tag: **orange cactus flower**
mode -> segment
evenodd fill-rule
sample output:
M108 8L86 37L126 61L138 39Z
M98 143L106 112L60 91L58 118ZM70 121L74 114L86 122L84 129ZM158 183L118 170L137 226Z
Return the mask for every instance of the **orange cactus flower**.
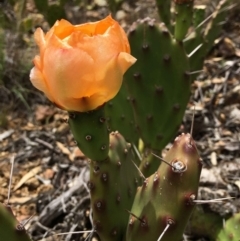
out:
M35 66L31 69L30 78L31 82L36 88L45 93L46 96L59 107L68 111L74 111L83 112L93 110L114 97L120 89L122 83L123 75L130 66L135 63L136 59L130 55L130 49L128 40L124 31L118 23L109 16L103 20L79 25L73 25L64 19L56 22L49 32L44 34L41 28L37 29L34 35L40 54L36 56L33 61Z

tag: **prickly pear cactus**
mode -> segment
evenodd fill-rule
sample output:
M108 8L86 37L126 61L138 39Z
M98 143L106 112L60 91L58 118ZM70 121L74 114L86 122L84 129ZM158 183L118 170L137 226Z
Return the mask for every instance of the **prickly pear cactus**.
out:
M139 133L145 145L145 147L160 151L169 143L174 136L182 120L184 112L190 96L190 89L191 81L188 73L189 69L189 62L182 43L175 40L173 36L165 29L150 19L146 19L137 22L129 34L129 39L132 55L137 58L137 62L128 71L125 76L125 83L129 92L129 96L133 107ZM147 176L151 174L157 169L158 163L152 169L148 167ZM151 162L148 166L153 164Z
M0 240L5 241L31 241L31 240L27 234L25 228L19 223L18 222L14 216L11 207L8 205L4 205L0 203Z
M109 157L105 161L97 162L92 161L90 164L90 180L88 184L91 195L91 204L93 211L93 219L94 227L96 230L102 241L120 241L124 240L128 219L129 215L126 210L130 210L133 202L136 191L138 185L140 185L139 174L133 163L134 157L130 146L119 133L115 132L110 135L110 144Z
M127 241L137 240L142 241L148 240L151 241L156 241L162 234L161 241L181 241L183 233L188 220L194 208L194 200L196 199L197 195L199 180L202 164L195 144L190 134L182 134L176 138L173 145L167 154L165 158L166 161L169 165L162 163L156 173L146 179L142 187L138 188L132 208L127 231ZM169 227L164 234L165 226L169 226Z

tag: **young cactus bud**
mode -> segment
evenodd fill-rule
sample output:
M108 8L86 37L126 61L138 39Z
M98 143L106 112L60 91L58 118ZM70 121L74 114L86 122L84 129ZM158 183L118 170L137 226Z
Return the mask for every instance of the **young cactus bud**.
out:
M184 39L188 31L188 30L192 23L193 9L193 4L194 0L174 0L175 6L175 15L176 17L175 22L175 26L174 35L176 39L176 40L181 41Z

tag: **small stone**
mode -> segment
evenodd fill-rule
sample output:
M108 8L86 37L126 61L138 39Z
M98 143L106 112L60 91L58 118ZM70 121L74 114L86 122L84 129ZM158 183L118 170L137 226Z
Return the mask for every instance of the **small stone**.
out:
M126 14L125 11L121 10L119 10L118 12L117 10L116 16L116 20L120 21L121 20L125 19L126 18Z

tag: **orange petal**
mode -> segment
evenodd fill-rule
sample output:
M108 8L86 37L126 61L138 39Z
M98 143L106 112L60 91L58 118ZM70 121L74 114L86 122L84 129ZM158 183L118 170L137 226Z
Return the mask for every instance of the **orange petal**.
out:
M69 22L63 19L59 21L58 21L56 25L54 25L53 30L54 28L54 33L58 38L63 39L70 35L73 31L74 30L74 26Z
M33 62L37 69L42 69L42 65L40 56L38 55L34 57Z
M48 98L49 99L52 101L53 101L53 98L52 98L48 88L44 79L43 75L40 70L36 67L35 67L31 69L30 74L30 80L34 86L35 87L41 91L45 93L45 94Z
M95 82L89 88L88 95L83 99L71 99L68 104L70 109L75 110L72 108L78 108L77 111L87 111L95 109L111 99L114 98L120 89L122 84L123 75L130 66L135 63L136 59L129 54L123 52L113 58L106 64L98 67L96 71L95 78ZM71 102L71 107L70 105Z
M51 37L50 35L46 45L46 48L50 47L54 47L62 49L67 49L71 48L66 41L63 41L56 36L57 35L52 34ZM48 52L48 49L47 50Z
M121 52L125 52L126 48L121 39L118 35L112 35L112 37L111 37L107 35L97 35L93 37L91 37L84 35L80 32L75 32L73 35L78 35L78 38L75 36L76 39L79 39L74 41L76 43L74 47L76 47L88 53L94 60L96 64L97 65L108 62L109 60Z
M118 57L118 65L121 70L122 75L124 75L124 74L130 66L131 66L138 60L131 55L127 53L123 52L121 52Z
M120 26L119 25L115 20L114 21L110 15L108 16L104 19L100 21L96 22L95 35L102 35L111 27L115 25L116 25Z
M88 94L89 86L94 86L94 62L92 58L88 54L81 50L72 48L68 49L49 47L44 56L44 67L43 72L52 93L57 99L60 104L65 105L60 101L65 98L79 98L84 96Z
M45 36L44 33L41 28L37 28L34 34L34 37L35 41L39 47L40 49L40 51L42 51L46 44Z
M98 103L104 103L105 101L105 96L101 96L99 93L92 95L91 97L87 97L76 99L70 98L66 98L62 100L65 104L66 102L65 108L66 110L71 111L85 112L88 111L93 110L100 106L101 104Z

